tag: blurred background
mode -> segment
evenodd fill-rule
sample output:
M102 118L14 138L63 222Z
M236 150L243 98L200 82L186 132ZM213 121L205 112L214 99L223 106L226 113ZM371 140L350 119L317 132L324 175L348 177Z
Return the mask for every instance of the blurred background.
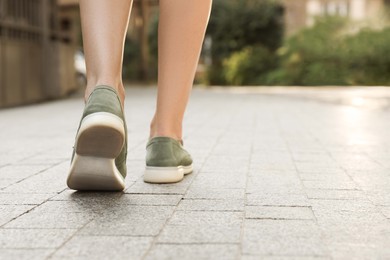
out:
M390 0L214 0L212 13L194 83L205 86L372 86L390 86ZM14 106L63 97L84 87L85 81L85 65L83 53L78 0L0 0L0 107ZM134 0L125 47L123 70L123 77L127 85L154 85L157 77L157 46L158 0Z

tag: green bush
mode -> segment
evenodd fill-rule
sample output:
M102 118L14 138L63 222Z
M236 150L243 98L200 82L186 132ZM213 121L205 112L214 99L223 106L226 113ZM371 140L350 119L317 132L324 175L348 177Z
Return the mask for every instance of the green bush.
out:
M366 29L353 36L347 37L344 42L345 50L343 59L344 59L348 66L349 81L348 83L352 85L390 85L390 28L386 28L380 31L375 31Z
M234 53L241 51L248 46L261 45L272 52L280 47L283 39L284 29L284 18L283 20L284 11L283 7L278 1L268 0L259 1L249 0L237 0L233 1L219 0L214 1L209 24L206 34L211 37L212 43L212 47L211 52L213 64L208 71L207 80L209 84L227 84L223 66L223 62Z
M256 46L247 47L240 51L234 53L228 58L223 62L224 70L224 74L227 84L232 85L258 85L267 84L266 76L268 72L275 68L276 64L275 59L275 55L268 49L263 46L260 45Z
M341 29L345 25L345 20L336 18L334 19L327 19L319 20L314 27L305 29L286 40L283 47L278 51L280 62L278 71L280 78L273 78L274 82L270 80L273 84L280 85L306 85L345 84L344 70L343 65L340 61L342 51L340 48L340 39Z
M347 21L336 17L326 17L318 20L314 27L305 29L286 40L282 48L278 49L279 68L267 75L269 84L276 85L387 85L390 83L390 57L388 54L390 51L390 28L379 31L375 31L370 29L366 29L356 34L350 35L346 34L348 26Z

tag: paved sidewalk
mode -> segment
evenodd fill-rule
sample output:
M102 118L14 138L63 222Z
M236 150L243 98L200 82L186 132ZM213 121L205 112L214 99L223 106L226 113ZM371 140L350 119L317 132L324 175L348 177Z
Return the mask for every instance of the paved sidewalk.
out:
M374 89L359 91L353 88L337 90L326 89L327 96L320 93L325 90L287 89L232 89L194 90L186 116L184 144L194 157L195 171L180 183L168 185L153 185L142 182L145 151L149 122L153 114L155 89L132 88L127 91L126 115L129 131L129 146L127 188L124 193L81 193L67 189L65 183L75 134L83 106L80 99L70 99L0 111L0 259L261 259L390 259L390 112L389 103L390 89Z

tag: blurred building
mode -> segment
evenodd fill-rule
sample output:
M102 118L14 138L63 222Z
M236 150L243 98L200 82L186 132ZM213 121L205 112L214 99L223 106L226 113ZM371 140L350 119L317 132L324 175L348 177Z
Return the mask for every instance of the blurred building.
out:
M0 0L0 107L19 105L62 96L66 94L77 87L74 66L74 54L77 48L77 25L72 24L71 14L54 0Z
M288 36L299 30L314 23L316 16L325 15L339 15L355 21L362 21L376 17L383 11L385 7L390 5L390 0L284 0L284 4L286 8L286 32Z
M81 47L81 33L78 0L0 0L0 107L12 106L61 97L80 87L77 81L77 74L75 68L75 55ZM157 10L159 0L134 0L132 13L129 25L129 36L140 43L140 50L142 58L140 64L140 74L147 76L149 54L148 49L148 37L147 32L150 21Z

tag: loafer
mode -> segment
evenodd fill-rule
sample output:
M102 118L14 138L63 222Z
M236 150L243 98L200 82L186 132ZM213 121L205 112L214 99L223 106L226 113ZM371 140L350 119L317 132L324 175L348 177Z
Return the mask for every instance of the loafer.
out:
M101 85L96 87L87 100L86 104L76 136L71 162L71 165L67 180L68 187L75 190L96 190L119 191L124 189L125 187L127 148L127 129L124 114L119 97L115 89L108 86Z
M151 138L146 145L146 167L144 175L144 181L150 183L172 183L180 181L183 179L184 175L191 173L193 170L192 163L193 161L190 154L184 149L182 143L179 141L169 137L161 137L163 136Z

